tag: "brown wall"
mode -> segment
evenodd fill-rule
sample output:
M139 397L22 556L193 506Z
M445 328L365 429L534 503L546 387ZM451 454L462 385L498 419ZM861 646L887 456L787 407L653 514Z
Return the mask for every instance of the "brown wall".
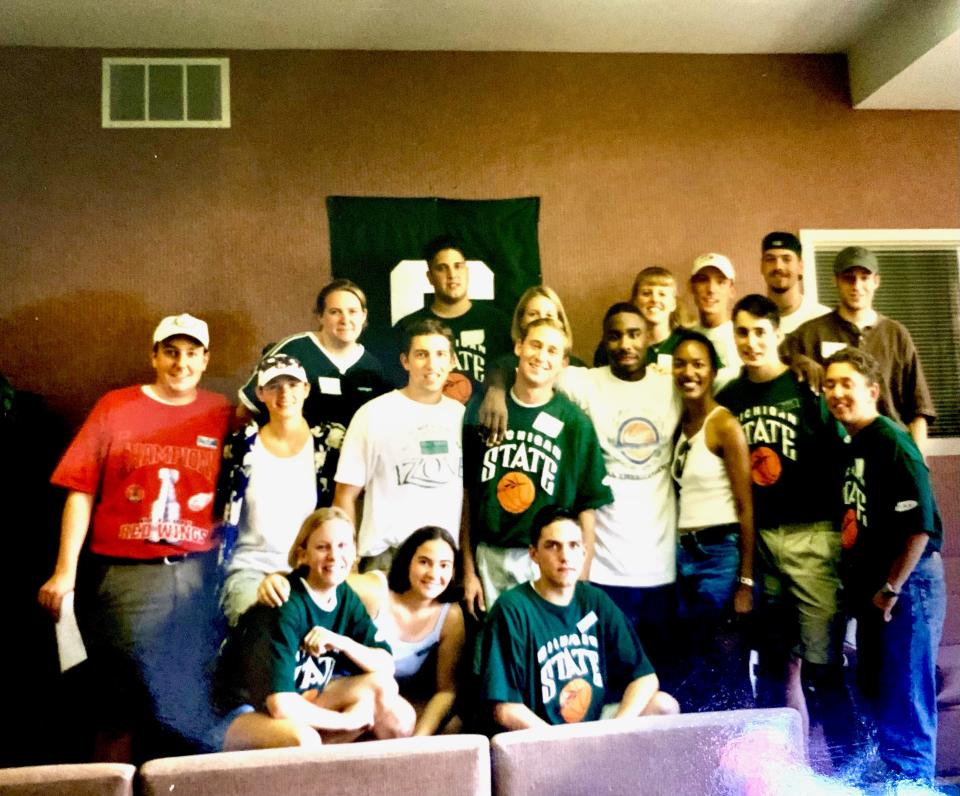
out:
M233 126L228 130L103 130L100 126L100 61L101 51L0 48L0 369L19 387L39 392L73 424L108 387L148 377L148 336L159 315L188 310L211 321L214 354L206 385L231 393L265 342L312 325L310 308L317 289L330 276L325 197L332 194L485 198L536 195L542 197L540 239L544 278L567 300L581 356L589 356L599 315L610 302L626 295L633 272L649 263L665 264L683 279L694 256L709 249L728 253L740 270L740 292L758 290L758 240L771 228L960 227L960 113L851 110L843 58L830 56L721 56L231 51Z

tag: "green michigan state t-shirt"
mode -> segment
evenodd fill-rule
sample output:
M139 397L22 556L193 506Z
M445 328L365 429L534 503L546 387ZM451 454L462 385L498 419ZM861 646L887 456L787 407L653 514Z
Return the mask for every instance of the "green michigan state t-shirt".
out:
M885 416L879 416L870 424L853 435L848 447L843 487L842 568L844 582L852 601L869 601L886 581L895 558L903 552L908 537L920 533L929 534L927 550L940 550L942 542L942 520L931 489L928 469L910 434Z
M522 703L551 725L599 719L604 704L619 701L627 685L637 678L654 673L639 640L622 613L604 592L587 583L578 582L570 605L560 607L541 598L530 583L520 584L501 595L490 612L483 633L481 664L481 695L489 703Z
M612 492L605 482L606 468L593 424L583 411L565 396L557 392L546 404L535 407L525 406L516 401L511 392L507 397L508 429L501 443L489 447L485 444L475 410L469 410L464 429L464 483L470 495L472 541L500 547L528 547L532 519L543 506L555 505L578 512L613 503Z
M767 382L752 382L744 375L729 383L717 396L717 401L734 413L743 428L750 451L755 524L757 528L773 528L781 525L835 520L840 491L840 447L842 440L841 430L818 397L788 370Z

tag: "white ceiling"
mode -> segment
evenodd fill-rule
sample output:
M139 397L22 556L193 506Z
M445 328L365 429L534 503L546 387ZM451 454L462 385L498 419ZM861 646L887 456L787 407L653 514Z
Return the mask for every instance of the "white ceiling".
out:
M922 6L926 0L4 0L0 7L0 45L117 48L445 50L504 51L725 53L845 53L883 19L905 8ZM869 108L960 108L960 69L955 57L960 45L931 47L869 98Z

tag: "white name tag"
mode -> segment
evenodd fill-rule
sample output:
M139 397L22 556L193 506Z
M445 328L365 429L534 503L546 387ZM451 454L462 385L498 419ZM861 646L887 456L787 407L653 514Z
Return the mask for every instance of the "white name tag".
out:
M835 353L847 347L847 344L843 342L829 341L823 341L821 344L821 356L823 359L827 359Z
M460 334L460 344L466 347L476 347L484 344L485 337L485 333L483 329L477 329L473 330L463 330Z
M578 630L582 633L586 632L598 622L598 618L594 611L591 610L588 614L581 619L577 624Z
M532 424L534 429L545 435L555 439L561 431L564 425L562 421L548 413L541 411Z
M323 376L317 378L318 386L321 392L321 393L329 395L340 395L342 394L340 378L334 377L321 377Z

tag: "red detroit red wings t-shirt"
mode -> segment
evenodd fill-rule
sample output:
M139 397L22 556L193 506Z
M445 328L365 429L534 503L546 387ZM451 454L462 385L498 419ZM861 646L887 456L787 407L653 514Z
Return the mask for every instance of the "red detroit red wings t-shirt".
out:
M52 483L69 489L96 495L91 536L91 551L104 556L150 559L172 554L205 551L214 547L212 507L221 454L231 409L224 396L201 390L189 405L166 405L146 395L140 385L111 391L98 401L51 477Z

